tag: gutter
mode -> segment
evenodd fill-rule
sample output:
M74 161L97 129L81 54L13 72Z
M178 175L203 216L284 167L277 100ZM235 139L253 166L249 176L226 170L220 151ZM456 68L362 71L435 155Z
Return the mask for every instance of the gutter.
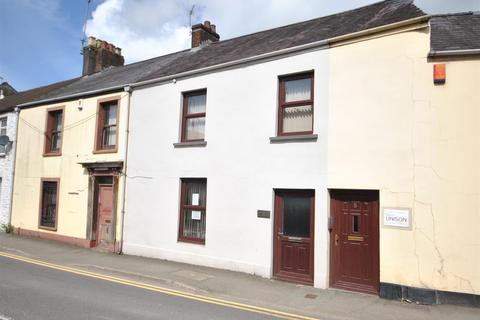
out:
M123 254L124 230L125 213L126 201L126 195L127 173L128 152L129 130L130 106L131 95L133 90L130 86L125 86L124 91L128 93L127 100L127 107L125 125L126 125L125 130L125 134L124 151L123 158L124 162L123 166L123 182L121 194L121 216L119 228L120 232L120 237L119 241L120 245L118 252L118 254Z
M454 56L475 55L479 55L480 53L480 49L465 49L461 50L453 50L435 51L433 50L429 52L428 57L445 57Z
M139 87L185 77L217 70L247 63L279 56L297 52L314 48L327 49L332 44L339 42L373 34L426 21L432 17L429 15L425 15L382 26L356 32L310 43L250 57L202 68L179 73L156 78L135 83L124 84L103 89L94 90L65 96L20 104L19 107L25 107L40 104L50 103L65 100L114 91L119 91L127 86L133 89Z

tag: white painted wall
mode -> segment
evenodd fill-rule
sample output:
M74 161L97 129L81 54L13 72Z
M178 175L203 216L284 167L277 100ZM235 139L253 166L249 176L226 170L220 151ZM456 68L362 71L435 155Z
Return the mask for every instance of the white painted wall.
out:
M328 91L328 51L322 50L300 55L186 79L134 91L132 97L128 167L127 198L124 252L128 253L246 272L268 277L272 275L273 188L316 189L315 219L315 286L326 287L328 229L327 228L326 153L326 130ZM314 133L318 134L318 141L271 144L268 138L276 135L278 88L278 75L315 70ZM179 217L180 178L199 177L207 178L207 200L206 243L202 245L177 242ZM174 148L172 143L179 142L183 92L207 87L206 127L205 132L207 147ZM257 218L257 209L271 210L271 219Z
M5 155L0 155L0 177L2 181L0 189L0 226L4 224L10 223L10 216L11 196L13 179L14 157L16 139L17 123L17 118L18 114L14 112L10 112L8 113L0 114L0 119L6 117L7 117L7 134L12 142L7 146ZM1 227L0 230L4 230Z

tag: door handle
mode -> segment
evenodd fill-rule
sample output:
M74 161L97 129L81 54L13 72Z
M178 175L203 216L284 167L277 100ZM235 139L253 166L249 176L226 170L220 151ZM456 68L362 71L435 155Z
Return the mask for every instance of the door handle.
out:
M339 241L339 237L338 234L335 234L335 246L338 246Z

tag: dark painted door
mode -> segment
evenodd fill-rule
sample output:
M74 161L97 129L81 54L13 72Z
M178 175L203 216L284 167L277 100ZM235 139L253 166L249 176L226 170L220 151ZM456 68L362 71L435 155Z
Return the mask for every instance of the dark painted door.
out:
M113 223L113 189L112 185L98 185L98 195L97 214L96 241L96 245L107 245L113 243L113 230L114 232Z
M338 288L369 293L378 293L379 287L379 236L378 191L360 190L331 190L331 215L333 219L333 227L331 231L330 286Z
M314 274L314 191L296 190L276 190L275 199L274 260L274 277L278 279L307 284L313 284Z

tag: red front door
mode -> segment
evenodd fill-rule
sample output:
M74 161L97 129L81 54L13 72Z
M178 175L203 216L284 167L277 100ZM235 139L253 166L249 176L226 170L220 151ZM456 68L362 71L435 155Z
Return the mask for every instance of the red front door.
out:
M114 232L113 223L113 189L112 185L98 185L98 197L97 212L96 235L96 245L107 245L112 244L114 239L113 230Z
M331 216L333 220L333 228L331 232L330 286L338 288L369 293L378 293L379 287L379 236L378 191L362 190L331 190Z
M274 241L274 278L307 284L313 284L314 274L313 266L314 250L314 190L277 190L275 194L275 218Z

